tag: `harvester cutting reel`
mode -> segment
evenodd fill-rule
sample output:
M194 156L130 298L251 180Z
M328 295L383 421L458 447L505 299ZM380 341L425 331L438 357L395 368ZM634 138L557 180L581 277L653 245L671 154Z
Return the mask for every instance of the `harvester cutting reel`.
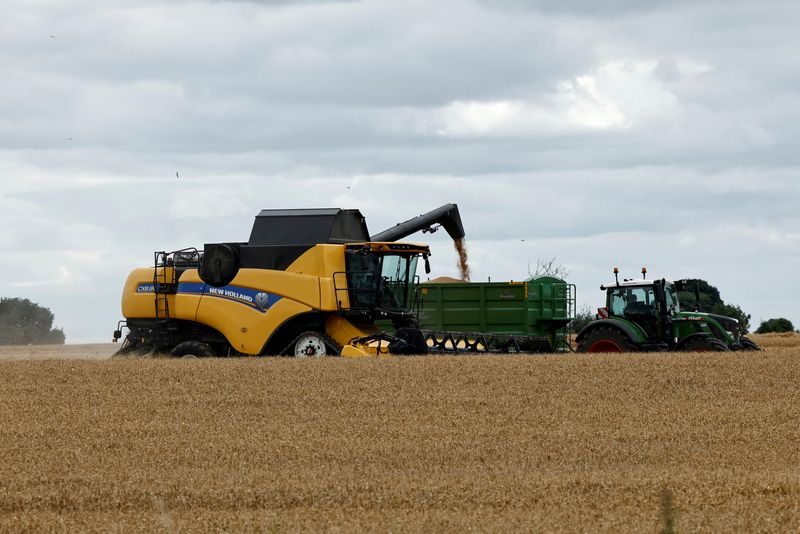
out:
M429 350L425 337L422 331L416 328L405 327L397 329L394 335L389 334L385 332L378 332L367 336L351 339L349 344L358 347L362 347L367 352L372 353L373 351L378 355L390 354L393 355L415 355L426 354Z

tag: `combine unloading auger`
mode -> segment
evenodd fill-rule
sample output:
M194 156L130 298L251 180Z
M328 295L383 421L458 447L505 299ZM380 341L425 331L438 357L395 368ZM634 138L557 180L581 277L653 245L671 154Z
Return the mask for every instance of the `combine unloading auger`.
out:
M451 203L442 206L425 214L415 217L370 237L372 242L394 242L420 231L427 233L434 233L439 226L443 227L453 240L457 241L464 238L465 234L457 205Z

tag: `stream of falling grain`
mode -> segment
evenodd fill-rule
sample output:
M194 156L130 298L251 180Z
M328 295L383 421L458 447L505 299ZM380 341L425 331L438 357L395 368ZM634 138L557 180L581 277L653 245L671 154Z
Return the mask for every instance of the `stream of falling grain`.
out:
M468 255L466 243L463 237L454 241L454 246L457 253L458 254L460 278L465 282L469 282L471 277L469 264L468 263Z

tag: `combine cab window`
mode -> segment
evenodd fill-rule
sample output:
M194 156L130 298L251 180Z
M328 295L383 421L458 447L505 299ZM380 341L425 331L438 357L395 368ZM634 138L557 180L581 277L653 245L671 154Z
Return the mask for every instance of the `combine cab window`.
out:
M380 304L382 308L393 310L403 310L411 307L413 296L413 284L417 266L418 256L413 256L388 255L383 257L383 262L381 274L383 280Z
M622 287L609 290L609 309L612 315L622 317L629 315L651 315L655 316L657 312L655 295L652 287L633 287L631 288Z
M418 255L381 254L372 252L352 251L347 254L347 276L350 292L351 308L358 308L381 309L387 311L408 311L413 303Z

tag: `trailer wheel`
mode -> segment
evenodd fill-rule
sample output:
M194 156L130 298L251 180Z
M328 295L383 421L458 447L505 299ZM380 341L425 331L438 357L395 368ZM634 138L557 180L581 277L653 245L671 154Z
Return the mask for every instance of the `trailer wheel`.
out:
M589 332L583 338L578 346L577 351L584 353L612 353L633 352L637 351L636 345L622 332L616 328L603 326L598 326Z
M688 340L680 349L681 351L688 352L727 352L730 350L723 342L716 338L709 336L699 336Z
M176 358L180 358L191 355L197 357L213 357L217 355L211 346L204 342L193 340L181 342L173 348L170 353L170 356Z
M299 358L320 357L339 355L340 349L336 342L326 335L315 331L308 331L300 334L295 340L288 351L289 355Z

